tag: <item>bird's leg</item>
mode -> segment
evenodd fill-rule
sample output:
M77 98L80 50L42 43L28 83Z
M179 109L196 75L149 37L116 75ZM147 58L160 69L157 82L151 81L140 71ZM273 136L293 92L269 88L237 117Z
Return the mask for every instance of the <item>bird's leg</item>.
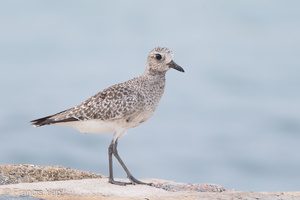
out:
M109 149L109 163L110 169L109 182L115 184L123 185L130 184L138 184L153 185L150 183L145 183L138 180L132 176L132 175L122 160L118 154L117 147L118 141L116 140L117 141L112 141L110 146ZM112 153L121 165L125 171L129 180L131 181L131 183L127 183L119 182L114 181L113 177L112 166Z
M112 160L113 150L115 145L114 141L112 141L108 149L109 163L109 181L107 182L114 184L119 185L123 185L132 184L130 183L115 181L113 177L113 158Z

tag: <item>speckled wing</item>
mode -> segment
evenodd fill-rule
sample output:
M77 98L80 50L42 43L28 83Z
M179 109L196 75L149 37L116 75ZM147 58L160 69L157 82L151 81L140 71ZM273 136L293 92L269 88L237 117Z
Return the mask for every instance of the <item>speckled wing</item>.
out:
M133 88L128 87L128 85L121 84L117 84L106 89L96 94L79 105L75 107L50 116L31 121L34 126L40 126L49 124L62 123L74 121L81 121L95 119L104 120L102 121L112 120L128 116L138 112L142 109L145 104L144 97L138 91Z

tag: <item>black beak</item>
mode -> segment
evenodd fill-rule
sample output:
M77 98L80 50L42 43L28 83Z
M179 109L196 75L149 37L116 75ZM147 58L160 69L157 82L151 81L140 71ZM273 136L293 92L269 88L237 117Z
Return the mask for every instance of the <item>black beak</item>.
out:
M184 72L184 69L177 64L172 60L171 62L167 64L169 67L177 70L181 72Z

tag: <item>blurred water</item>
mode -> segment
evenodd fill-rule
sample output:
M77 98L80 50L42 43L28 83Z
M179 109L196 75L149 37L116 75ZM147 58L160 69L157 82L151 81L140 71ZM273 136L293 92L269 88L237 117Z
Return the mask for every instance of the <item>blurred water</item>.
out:
M300 24L299 1L192 1L150 0L144 1L130 0L123 1L1 1L0 12L0 62L1 70L0 89L1 93L0 132L0 163L51 165L60 165L104 174L108 174L107 148L110 142L112 134L82 134L70 127L54 126L35 128L29 126L28 121L51 114L76 105L100 90L143 73L147 55L151 49L159 45L171 48L175 54L175 61L187 71L183 74L174 70L168 72L166 92L154 117L144 125L133 129L120 141L119 151L125 162L137 178L159 178L192 183L217 183L228 189L263 191L287 191L300 190L300 164L300 90ZM124 171L116 164L115 169L116 177L125 177Z

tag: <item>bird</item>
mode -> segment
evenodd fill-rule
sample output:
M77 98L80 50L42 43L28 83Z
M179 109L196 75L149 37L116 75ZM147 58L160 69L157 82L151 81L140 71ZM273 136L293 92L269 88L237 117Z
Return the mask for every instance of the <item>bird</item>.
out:
M138 184L152 185L150 183L145 183L135 178L130 172L119 155L117 149L118 142L121 137L126 134L128 129L135 127L144 123L151 118L155 111L164 92L166 79L165 77L166 73L169 69L174 69L181 72L185 72L183 68L174 62L174 54L168 47L157 47L151 50L147 58L146 68L143 74L139 76L122 83L116 84L101 91L91 97L80 104L74 107L55 114L30 121L31 125L38 127L46 125L64 125L73 127L83 133L107 133L112 132L113 136L110 144L108 148L109 168L109 172L108 183L119 185ZM113 155L123 168L130 182L115 181L113 174Z

